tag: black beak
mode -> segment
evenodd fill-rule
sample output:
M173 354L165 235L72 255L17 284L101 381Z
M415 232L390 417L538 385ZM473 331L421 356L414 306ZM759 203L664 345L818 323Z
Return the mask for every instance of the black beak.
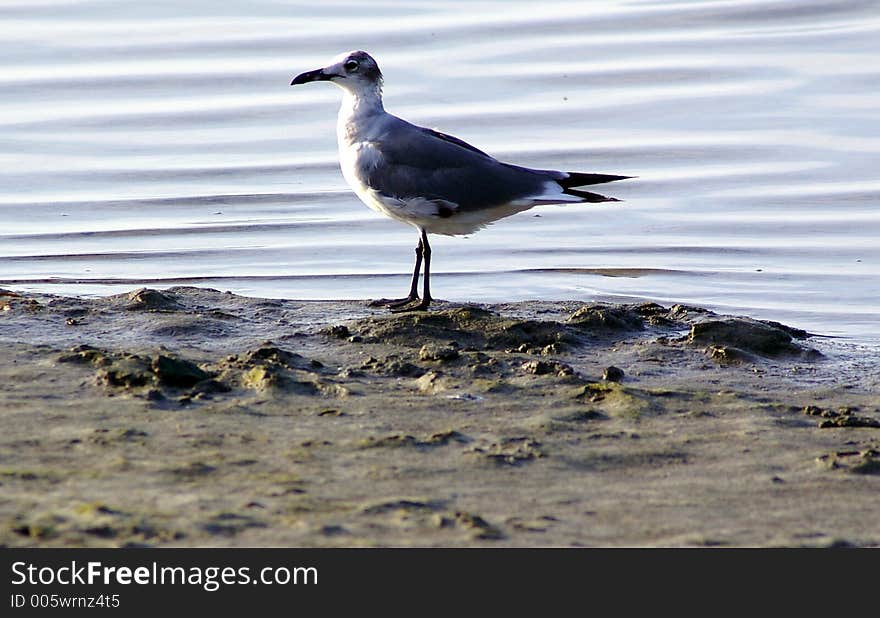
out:
M335 76L325 73L323 69L319 69L311 71L305 72L297 76L292 80L290 85L293 86L315 81L326 81Z

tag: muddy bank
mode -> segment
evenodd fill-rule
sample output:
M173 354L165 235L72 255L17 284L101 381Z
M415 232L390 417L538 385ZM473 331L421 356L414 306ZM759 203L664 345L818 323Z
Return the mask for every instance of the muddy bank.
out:
M697 307L537 302L487 306L441 304L431 313L390 315L359 302L288 301L248 298L206 289L172 287L91 299L0 293L0 415L0 544L20 546L145 546L594 545L878 545L877 495L880 487L880 365L873 352L777 323L717 315Z

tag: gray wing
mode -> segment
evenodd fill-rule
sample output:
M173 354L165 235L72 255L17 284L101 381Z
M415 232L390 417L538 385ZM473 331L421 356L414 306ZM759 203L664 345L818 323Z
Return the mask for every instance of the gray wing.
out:
M502 163L460 139L435 131L419 127L392 116L393 121L384 133L372 142L382 156L364 174L364 182L373 189L384 195L405 199L417 197L442 200L458 205L458 210L480 209L505 204L515 200L540 194L548 180L554 180L554 174L564 177L563 173L529 169Z

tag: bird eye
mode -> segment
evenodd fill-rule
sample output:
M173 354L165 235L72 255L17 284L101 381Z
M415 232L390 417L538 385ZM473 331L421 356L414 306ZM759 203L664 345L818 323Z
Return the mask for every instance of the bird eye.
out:
M359 65L358 61L353 60L349 60L344 64L344 68L349 72L353 72L356 71Z

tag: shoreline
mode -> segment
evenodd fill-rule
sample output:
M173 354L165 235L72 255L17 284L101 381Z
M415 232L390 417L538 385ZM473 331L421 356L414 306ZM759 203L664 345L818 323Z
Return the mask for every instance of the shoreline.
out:
M237 277L192 276L154 279L134 278L66 278L8 279L0 280L0 289L32 296L61 297L92 299L123 295L137 289L154 289L158 291L188 287L218 290L246 297L309 303L368 303L361 295L362 285L354 295L351 289L340 289L341 296L330 298L324 296L303 294L302 290L286 287L285 282L309 280L322 275L249 275ZM878 322L863 312L854 313L841 306L834 310L818 310L805 308L729 305L691 299L677 299L666 296L620 294L611 291L601 294L591 294L583 298L571 298L561 294L538 300L529 295L518 297L486 297L477 302L465 297L459 300L445 301L450 306L473 304L480 306L500 306L545 303L560 305L596 302L606 304L625 304L653 302L669 306L679 304L700 307L724 315L747 316L757 320L772 320L805 329L817 337L834 340L846 346L880 351L880 330ZM653 269L637 268L553 268L549 269L519 269L501 274L521 273L562 272L570 274L599 276L609 278L636 278ZM364 281L385 277L396 277L406 284L410 277L396 273L333 275L336 281ZM493 277L498 273L447 272L437 276ZM262 284L270 282L276 284L267 288ZM659 270L655 272L671 273L676 271Z
M0 546L669 546L880 545L880 524L873 515L880 480L880 360L841 352L837 343L776 323L722 315L682 305L533 302L469 305L441 302L428 313L391 315L357 301L296 301L250 298L203 288L175 287L91 299L0 291L0 339L7 351L0 363L5 434L0 442Z

